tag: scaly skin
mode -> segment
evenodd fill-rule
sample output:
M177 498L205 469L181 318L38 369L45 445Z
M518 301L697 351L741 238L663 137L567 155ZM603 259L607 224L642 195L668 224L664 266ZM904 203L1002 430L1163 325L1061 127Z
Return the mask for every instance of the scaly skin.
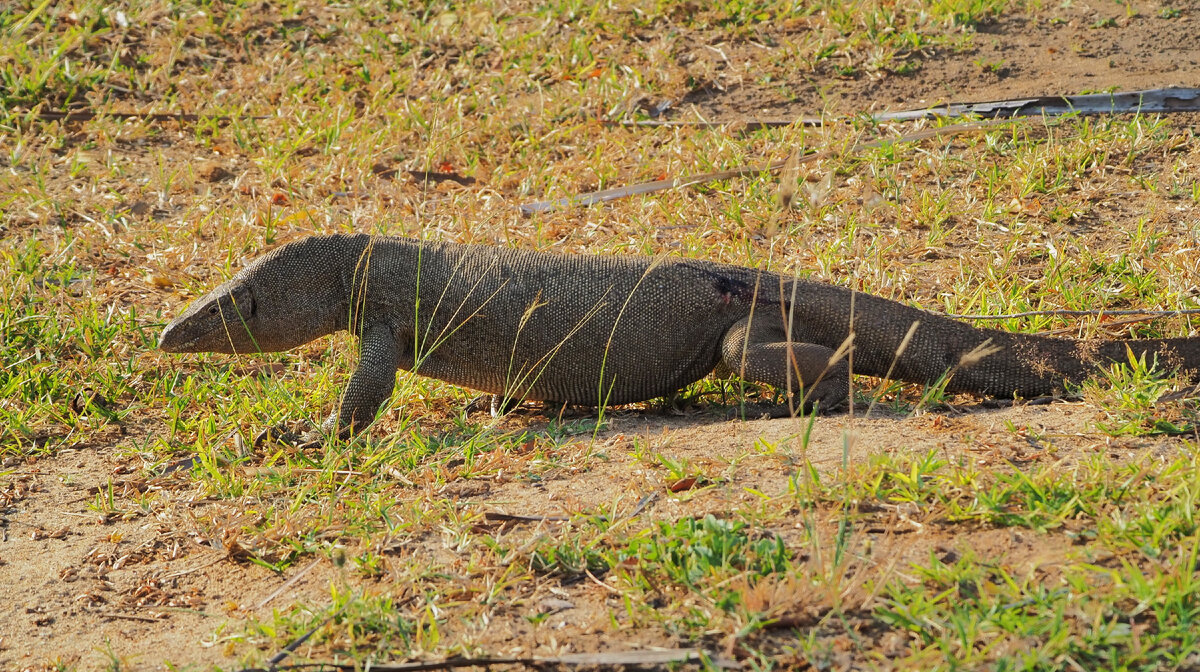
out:
M287 350L344 328L361 337L361 360L328 424L355 431L370 423L392 392L397 368L510 398L599 406L630 403L669 395L720 367L748 379L803 393L803 404L829 408L842 402L849 392L846 346L854 346L854 372L926 384L953 370L947 390L1000 397L1053 395L1067 382L1081 382L1096 366L1144 353L1157 353L1161 362L1193 372L1200 370L1200 338L1078 342L978 328L881 298L747 268L698 260L602 256L572 256L364 235L335 235L304 238L271 251L191 306L164 329L159 348L169 352L253 353ZM915 328L907 348L896 354L910 328Z

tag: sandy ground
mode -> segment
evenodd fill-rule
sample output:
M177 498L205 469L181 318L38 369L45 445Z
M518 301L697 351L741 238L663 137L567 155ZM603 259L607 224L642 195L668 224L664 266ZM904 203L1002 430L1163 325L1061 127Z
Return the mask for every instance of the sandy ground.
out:
M112 653L138 669L151 669L160 659L230 665L221 625L251 616L266 617L272 608L295 603L322 604L336 571L329 562L302 563L285 577L231 556L222 540L189 536L157 519L178 520L181 511L213 515L221 502L177 500L159 514L126 520L103 517L92 504L108 487L170 490L171 475L145 481L131 475L132 465L116 461L101 447L69 450L17 470L3 534L0 568L0 621L7 623L0 660L3 669L37 669L49 661L102 666ZM795 420L722 421L707 415L673 419L656 413L616 413L609 430L594 440L606 456L584 474L556 473L539 482L472 480L449 483L443 495L454 495L463 508L526 516L555 516L622 502L627 507L646 494L663 491L662 470L649 469L629 451L636 436L651 450L687 459L707 473L721 473L722 466L737 461L735 476L716 487L653 500L641 515L663 520L726 510L754 499L751 490L772 494L785 493L794 467L811 460L821 474L835 479L842 468L860 467L876 453L923 455L933 450L942 458L978 464L1049 462L1067 465L1098 450L1119 458L1137 459L1177 450L1169 439L1114 440L1094 432L1095 410L1082 402L993 409L968 408L903 418L875 411L869 419L841 414L817 418L806 447L800 438L805 428ZM896 563L924 559L932 549L968 549L1037 565L1062 559L1054 544L1014 530L984 530L951 538L900 513L884 526L904 536L894 549ZM434 539L426 550L434 556L445 555L446 549ZM575 625L581 637L592 631L586 619ZM603 592L592 586L590 597L603 607ZM426 494L413 488L414 500Z

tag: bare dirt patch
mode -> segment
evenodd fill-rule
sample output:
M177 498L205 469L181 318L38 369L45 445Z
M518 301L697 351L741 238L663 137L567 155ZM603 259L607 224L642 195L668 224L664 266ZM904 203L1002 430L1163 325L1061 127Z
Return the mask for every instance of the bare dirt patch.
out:
M4 500L3 550L0 559L0 617L6 625L0 656L0 667L7 669L100 669L116 663L135 669L157 669L164 660L185 661L193 669L229 660L230 649L219 633L221 624L249 613L286 579L231 553L221 540L199 537L186 521L219 504L191 499L191 493L156 510L122 513L102 510L110 487L115 501L125 503L137 497L130 492L176 490L169 478L148 480L136 474L142 469L104 449L85 448L12 467ZM328 567L321 567L277 597L289 602L323 599L328 579Z
M903 74L864 72L863 56L834 57L822 63L809 77L762 83L763 75L773 73L770 66L764 67L763 48L752 43L740 43L721 33L704 34L684 58L690 71L714 73L709 87L693 91L684 98L707 120L726 121L760 118L795 119L823 110L841 114L917 108L950 102L980 101L1109 90L1126 91L1175 86L1192 86L1200 77L1200 56L1186 37L1200 31L1200 17L1184 10L1174 17L1171 3L1133 3L1127 6L1100 0L1082 0L1026 13L1009 13L982 21L961 45L922 48L904 55L914 70ZM859 66L855 72L838 76L838 67Z
M187 667L226 666L242 648L220 633L250 617L264 618L272 609L300 602L318 612L328 601L328 585L354 582L324 558L279 574L248 561L233 539L205 538L193 521L199 516L235 515L239 507L201 498L180 486L180 498L157 504L154 512L101 513L96 505L110 486L124 502L129 490L175 490L182 478L144 479L129 462L94 449L70 450L14 468L10 483L0 570L0 614L10 627L0 654L0 665L14 669L52 669L56 664L96 670L118 660L134 669L155 668L162 661L187 661ZM804 445L802 420L726 421L704 416L670 419L655 413L618 413L604 435L580 442L605 456L583 470L555 470L534 481L493 476L407 490L401 499L419 503L433 496L452 497L466 516L484 516L477 529L525 540L555 534L562 521L590 510L628 511L642 498L641 519L668 521L725 513L754 502L760 493L785 492L797 466L811 462L824 478L838 479L881 453L916 458L929 453L979 466L1057 464L1066 467L1099 451L1124 461L1177 451L1170 439L1113 439L1094 433L1095 410L1083 403L1063 403L905 417L884 413L856 420L843 415L818 418ZM509 607L491 612L487 635L447 632L450 643L485 645L497 655L552 654L569 642L571 651L604 650L611 644L611 611L621 605L620 591L582 577L567 583L545 576L521 588ZM866 553L898 568L937 555L950 561L968 552L1024 574L1048 572L1074 556L1070 542L1020 530L944 527L926 518L921 508L866 505ZM422 535L386 553L452 569L464 563L443 535ZM644 449L689 461L707 478L681 488L659 464L632 454L632 441L645 441ZM624 648L687 646L687 641L630 624L621 636ZM829 607L815 599L810 618L814 622ZM478 587L462 576L460 589L471 595ZM786 525L775 531L788 538L796 529ZM534 627L528 617L553 614ZM785 629L764 639L789 637Z

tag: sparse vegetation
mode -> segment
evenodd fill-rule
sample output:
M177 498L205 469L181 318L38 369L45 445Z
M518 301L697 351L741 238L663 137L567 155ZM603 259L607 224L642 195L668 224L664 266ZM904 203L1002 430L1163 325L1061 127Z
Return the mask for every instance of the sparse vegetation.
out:
M310 233L355 230L591 254L672 253L794 272L947 313L1000 315L1050 309L1197 308L1200 150L1194 116L1020 120L948 139L881 145L802 166L796 198L780 210L777 176L763 174L522 218L517 205L619 185L784 159L796 146L834 148L912 130L853 117L863 110L1009 95L1014 89L971 88L980 74L1029 77L1028 53L982 43L1032 29L1055 41L1048 59L1089 59L1101 42L1134 30L1197 34L1195 11L1138 2L1099 10L1022 0L860 0L609 3L201 2L25 1L0 7L0 531L0 584L9 590L0 667L72 670L256 666L315 627L288 662L543 654L625 648L695 646L757 668L1186 669L1200 665L1197 406L1167 363L1132 359L1083 386L1080 401L995 410L930 387L856 380L856 414L725 424L724 410L773 391L702 380L674 402L595 412L523 409L501 420L463 412L472 392L404 374L391 406L368 435L305 450L258 436L269 425L318 422L334 403L356 352L344 334L283 355L166 357L154 349L165 320L262 250ZM989 320L987 326L1084 338L1195 336L1194 315L1142 320L1046 315ZM820 114L826 126L744 127L746 120ZM663 117L732 126L630 127L610 122ZM1093 89L1149 87L1144 69L1119 80L1087 80Z

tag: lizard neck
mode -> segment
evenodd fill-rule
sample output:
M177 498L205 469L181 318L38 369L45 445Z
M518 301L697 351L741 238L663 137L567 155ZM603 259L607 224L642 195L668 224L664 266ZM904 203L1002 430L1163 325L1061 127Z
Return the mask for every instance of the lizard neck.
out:
M332 235L308 238L281 247L246 269L243 274L254 289L258 307L254 331L260 350L265 351L283 351L350 327L352 323L352 290L347 281L353 277L355 263L369 246L369 235Z

